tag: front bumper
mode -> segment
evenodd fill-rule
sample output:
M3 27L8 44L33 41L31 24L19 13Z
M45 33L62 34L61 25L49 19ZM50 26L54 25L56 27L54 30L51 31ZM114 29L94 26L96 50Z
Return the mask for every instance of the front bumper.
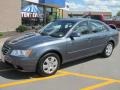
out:
M23 57L18 57L6 55L4 55L6 56L2 55L3 58L2 59L3 62L10 64L15 68L20 71L25 72L35 72L36 70L37 60L31 59L33 58Z

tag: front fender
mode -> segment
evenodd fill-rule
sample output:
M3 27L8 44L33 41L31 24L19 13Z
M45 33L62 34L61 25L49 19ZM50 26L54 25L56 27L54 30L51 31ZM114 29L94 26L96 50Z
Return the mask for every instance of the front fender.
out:
M47 43L35 46L33 50L33 55L31 55L37 59L35 60L39 60L41 56L42 56L46 53L51 51L55 51L59 53L60 53L64 60L67 54L66 49L66 40L64 39L65 40L61 40L56 42L52 42L48 43L50 42Z

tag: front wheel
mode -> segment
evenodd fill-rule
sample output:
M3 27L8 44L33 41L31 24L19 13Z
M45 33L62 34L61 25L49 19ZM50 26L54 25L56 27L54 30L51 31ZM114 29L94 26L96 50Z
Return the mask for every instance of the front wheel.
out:
M112 54L114 48L113 43L109 42L105 48L102 54L103 54L104 57L110 57Z
M37 73L40 75L44 76L48 76L52 75L56 73L60 65L60 59L58 55L54 53L49 53L45 55L39 60L37 68Z

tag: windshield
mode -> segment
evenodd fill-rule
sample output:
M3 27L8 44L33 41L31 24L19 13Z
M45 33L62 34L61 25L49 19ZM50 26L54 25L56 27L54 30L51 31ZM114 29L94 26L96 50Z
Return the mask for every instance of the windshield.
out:
M58 20L60 21L56 21L52 22L45 27L40 33L40 34L45 35L50 35L51 36L60 38L65 36L70 29L76 24L76 21L70 21Z

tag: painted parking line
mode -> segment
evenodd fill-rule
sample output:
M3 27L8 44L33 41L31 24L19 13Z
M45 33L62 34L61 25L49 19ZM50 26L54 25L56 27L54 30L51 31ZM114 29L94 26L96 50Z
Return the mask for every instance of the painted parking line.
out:
M57 72L61 74L57 74L52 76L42 78L40 77L34 78L36 77L30 78L32 79L21 80L16 82L12 82L3 84L0 84L0 88L5 88L14 86L24 84L35 82L40 81L52 79L65 76L69 76L70 75L80 77L93 79L105 81L102 83L97 84L90 86L86 87L82 89L79 90L93 90L104 86L114 83L118 82L116 83L120 83L120 80L118 80L107 78L95 76L86 74L83 74L71 72L61 70ZM6 68L6 72L8 70L9 72L10 69L7 69ZM15 69L11 69L12 70L13 70Z
M90 86L89 86L85 88L79 89L82 90L94 90L108 85L115 83L115 81L107 81L102 83L101 83Z
M60 71L58 72L64 73L75 76L87 78L99 80L108 81L113 81L119 83L120 83L120 80L119 80L108 78L96 76L85 74L76 73L72 72L64 71Z
M104 82L90 86L80 89L81 90L94 90L98 88L102 88L101 87L109 85L115 83L120 83L120 80L113 79L109 78L100 77L86 74L81 74L72 72L64 71L60 71L58 72L64 73L75 76L87 78L99 80L103 80Z
M51 76L42 78L41 77L39 78L35 78L23 80L18 81L14 82L7 83L3 84L0 84L0 88L5 88L18 85L30 83L40 81L52 79L60 77L67 76L69 74L63 73L60 74Z

